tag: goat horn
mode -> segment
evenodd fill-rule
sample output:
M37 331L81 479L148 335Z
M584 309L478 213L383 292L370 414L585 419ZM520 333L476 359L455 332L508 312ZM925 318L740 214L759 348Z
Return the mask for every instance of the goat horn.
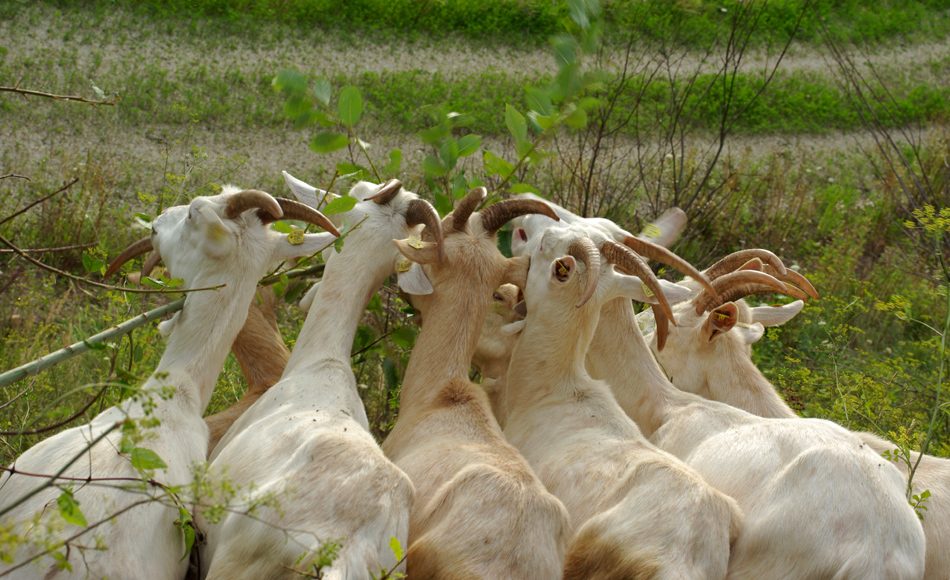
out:
M582 237L572 241L568 250L568 254L577 260L585 264L587 271L587 280L585 289L583 295L575 306L578 308L584 305L591 297L596 289L599 280L601 265L601 258L599 250L590 238Z
M735 270L749 261L755 258L759 258L763 262L770 265L780 274L785 275L786 269L780 258L768 250L762 249L748 249L735 252L723 258L705 271L705 273L709 280L714 280L719 277Z
M807 300L808 296L798 288L783 282L763 272L746 270L728 273L712 281L721 295L717 300L704 291L697 295L693 301L697 314L702 314L712 308L753 294L767 292L774 292L794 297L798 299Z
M624 241L625 245L643 257L654 260L669 266L699 282L709 293L716 297L717 293L706 275L699 272L694 266L665 247L634 237L627 236Z
M452 213L453 217L452 222L452 226L455 231L464 231L465 227L470 216L487 195L487 190L483 187L478 187L471 190L459 203Z
M541 201L528 199L509 199L495 204L482 211L481 218L482 227L488 232L494 234L503 226L511 220L526 214L540 214L551 218L556 221L560 219L549 204Z
M657 342L657 352L661 351L664 349L669 332L669 320L664 312L654 304L650 304L654 315L655 325L655 334Z
M328 218L318 211L307 205L293 200L282 198L275 198L283 213L279 219L303 221L320 227L339 238L340 233ZM259 210L258 215L264 224L275 222L278 218L273 217L270 213L264 210Z
M371 196L367 197L364 201L371 200L380 205L385 205L390 203L402 189L402 183L397 179L391 179L384 184L383 184L378 192Z
M765 268L765 272L782 281L791 283L803 290L808 296L814 299L819 299L819 294L812 284L803 276L797 272L791 269L787 269L784 275L779 273L769 265Z
M153 249L152 245L151 238L144 238L133 243L120 253L109 265L105 273L104 278L109 278L118 271L121 266L130 260Z
M156 249L147 257L143 265L141 276L147 278L162 259L162 257ZM141 279L139 283L143 283Z
M269 194L259 190L245 190L228 197L225 213L226 217L230 219L234 219L246 211L253 208L257 208L273 217L273 221L281 218L283 214L281 207L275 199Z
M444 234L438 213L430 203L421 199L414 199L409 202L408 209L406 213L406 223L409 228L421 224L425 225L425 231L433 236L437 245L439 254L439 262L442 263L444 259Z
M644 284L652 291L667 318L676 326L675 320L670 306L655 275L643 260L643 259L626 246L610 240L605 240L601 246L600 250L609 263L615 264L625 273L639 277Z

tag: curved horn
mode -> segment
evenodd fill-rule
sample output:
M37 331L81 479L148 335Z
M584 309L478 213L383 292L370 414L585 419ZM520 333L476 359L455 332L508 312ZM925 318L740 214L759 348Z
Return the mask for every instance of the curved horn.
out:
M639 277L646 286L654 295L667 318L676 326L675 320L670 306L655 275L640 256L624 245L607 239L601 246L600 250L609 263L614 264L628 274Z
M280 219L303 221L320 227L339 238L340 233L328 218L318 211L307 205L293 200L282 198L275 198L283 213ZM273 217L270 213L263 210L259 210L258 215L264 224L275 222L278 218Z
M104 275L104 278L109 278L118 271L121 266L130 260L153 249L151 238L144 238L133 243L120 253L109 265Z
M651 259L672 267L678 271L692 278L701 284L705 290L715 296L716 292L708 277L701 273L692 265L666 248L645 240L634 237L626 236L624 244L645 258Z
M575 306L578 308L584 305L592 296L597 286L599 280L601 265L601 258L600 253L593 241L589 238L585 237L581 237L573 240L570 245L567 253L576 260L584 263L587 269L587 280L585 289L582 296Z
M483 187L478 187L471 190L459 203L452 213L453 217L452 222L452 226L455 231L464 231L465 227L470 216L487 195L487 190Z
M526 214L541 214L551 218L556 221L560 219L549 204L541 201L526 199L509 199L495 204L482 211L481 218L482 227L488 232L494 234L509 221Z
M383 184L377 193L364 199L364 201L371 200L380 205L385 205L390 203L402 189L402 183L397 179L391 179L384 184Z
M654 315L655 325L655 334L657 342L657 352L661 351L664 349L669 332L669 320L664 312L655 303L650 305Z
M262 211L272 216L274 220L280 219L283 215L281 207L275 199L269 194L259 190L245 190L228 197L225 213L226 217L230 219L234 219L246 211L253 208L258 208Z
M770 265L779 273L785 275L786 269L781 260L773 253L764 249L748 249L735 252L725 257L706 270L705 273L709 280L714 280L719 277L735 270L754 258L759 258L765 263Z
M438 213L430 203L421 199L414 199L409 202L408 209L406 213L406 223L408 227L413 227L422 223L425 227L425 231L433 236L438 247L439 258L439 262L442 263L444 259L444 234Z
M784 275L777 272L774 268L770 265L765 268L765 272L782 281L791 283L803 290L808 296L814 299L819 299L819 294L812 284L803 276L797 272L791 269L787 269Z
M765 273L756 271L745 270L725 274L713 281L714 285L720 293L720 299L717 300L704 291L695 297L693 301L697 314L702 314L710 309L734 300L758 293L771 292L778 293L794 297L798 299L807 300L808 296L804 292Z
M156 249L148 256L144 262L141 274L142 277L148 277L154 269L162 259L162 257ZM142 283L141 278L139 283Z

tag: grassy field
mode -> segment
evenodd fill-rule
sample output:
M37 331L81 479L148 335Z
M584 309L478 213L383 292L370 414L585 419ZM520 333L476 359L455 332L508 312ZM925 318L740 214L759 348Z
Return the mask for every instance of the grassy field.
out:
M794 31L802 5L799 0L771 1L749 32L746 59L723 73L723 41L738 2L605 2L605 44L587 63L603 72L586 129L563 128L545 146L552 156L517 178L572 209L611 217L633 230L671 204L683 206L692 221L676 251L702 268L730 250L758 246L771 249L811 278L824 297L785 327L769 331L754 353L762 369L804 413L900 437L913 446L927 430L936 397L947 286L930 238L904 226L910 202L947 207L950 80L950 1L820 2L802 20L799 35L770 79L782 43ZM57 93L117 99L116 105L99 107L0 93L0 173L25 176L0 180L0 219L78 176L69 191L0 226L0 234L28 249L99 242L91 257L111 256L141 234L131 217L208 193L227 181L285 194L280 169L326 186L340 164L366 165L357 147L319 156L308 148L315 129L296 130L284 112L285 99L271 84L282 69L329 79L334 100L346 85L360 89L365 109L357 131L381 166L399 148L403 162L390 173L431 200L443 185L422 167L437 151L422 134L448 110L470 115L470 124L454 133L482 136L480 153L460 159L453 175L499 184L485 167L484 150L513 161L517 146L506 125L505 106L528 109L527 87L546 86L559 72L546 40L559 30L565 13L552 2L266 1L5 3L0 9L0 84ZM39 270L4 252L0 256L0 369L12 368L171 299L100 291ZM11 431L54 423L88 400L102 381L116 383L85 415L88 419L153 370L164 345L154 326L0 391L0 430ZM353 360L376 435L383 438L397 411L394 403L415 331L408 327ZM405 306L387 293L368 310L354 352L397 328L386 314ZM208 412L218 411L239 397L245 386L237 364L230 358ZM867 83L859 95L828 51L828 34L847 45ZM44 262L77 275L87 276L80 250L42 254ZM8 463L39 436L0 436L0 460ZM279 321L290 346L303 317L291 300L282 304ZM950 415L944 406L939 413L933 453L950 456ZM869 124L892 135L911 170L894 164ZM901 188L914 178L927 184L927 199Z

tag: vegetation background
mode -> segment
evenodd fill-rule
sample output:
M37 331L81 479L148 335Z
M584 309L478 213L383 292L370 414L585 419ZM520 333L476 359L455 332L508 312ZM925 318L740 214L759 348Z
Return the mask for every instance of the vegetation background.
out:
M343 192L355 178L397 177L445 211L457 193L478 182L500 193L535 190L581 214L607 216L633 231L671 205L683 207L691 221L676 251L702 269L732 250L764 246L806 275L823 295L788 325L770 330L754 350L757 364L804 416L831 418L851 428L876 431L917 449L933 423L931 454L950 456L950 410L942 390L950 281L945 266L950 200L950 0L604 1L601 28L593 28L572 97L549 100L536 87L556 87L570 61L564 34L569 8L549 0L115 0L0 2L0 85L115 102L114 106L90 106L0 92L0 176L0 211L0 220L77 177L69 190L0 225L0 235L30 250L96 243L94 247L34 254L50 266L97 281L102 262L144 234L149 216L230 182L287 196L279 171ZM8 370L180 296L105 291L38 269L5 247L0 249L0 370ZM164 348L154 324L0 391L0 431L0 462L6 464L43 436L17 433L63 420L92 399L104 382L113 384L76 422L90 419L151 373ZM408 307L390 286L372 300L353 345L354 367L376 437L383 439L396 415L399 385L416 334ZM281 330L291 348L303 318L295 302L313 279L279 281ZM208 414L238 400L246 384L235 361L229 357ZM358 97L361 111L347 120L333 111Z

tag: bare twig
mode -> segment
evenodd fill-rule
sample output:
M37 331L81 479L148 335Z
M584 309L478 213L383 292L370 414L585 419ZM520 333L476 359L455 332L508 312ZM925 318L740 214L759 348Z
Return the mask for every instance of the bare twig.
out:
M6 179L9 178L16 178L23 179L30 182L33 181L28 177L24 176L13 173L10 173L0 176L0 180Z
M63 186L59 189L50 194L31 203L22 209L1 220L0 221L0 225L1 225L26 212L34 206L39 204L67 190L80 179L75 178Z
M22 96L29 101L29 96L38 96L55 100L84 103L94 106L104 105L109 106L114 106L118 100L118 97L108 100L91 100L81 96L60 95L39 91L24 89L19 88L19 84L12 87L0 86L0 92L11 92Z
M83 249L97 246L100 242L91 242L87 243L53 248L25 249L21 249L22 252L27 254L34 253L49 253L73 250L78 249ZM7 253L16 253L15 250L8 248L0 248L0 254Z
M71 422L85 413L105 392L110 385L107 384L85 405L78 411L66 419L48 426L31 430L23 431L0 431L0 435L8 436L21 435L34 435L50 431L58 428Z

